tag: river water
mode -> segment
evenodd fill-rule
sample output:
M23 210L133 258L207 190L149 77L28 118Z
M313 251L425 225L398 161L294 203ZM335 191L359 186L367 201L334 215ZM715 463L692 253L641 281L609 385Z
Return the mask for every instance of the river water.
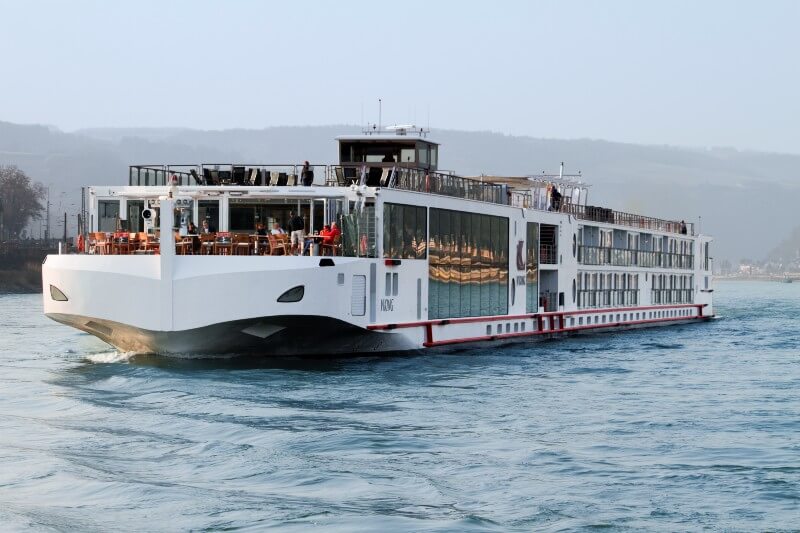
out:
M42 317L40 296L0 296L0 527L4 529L124 531L251 529L370 531L555 531L587 528L679 530L771 530L800 528L800 283L717 283L717 320L708 323L437 355L321 361L178 360L116 353L98 340Z

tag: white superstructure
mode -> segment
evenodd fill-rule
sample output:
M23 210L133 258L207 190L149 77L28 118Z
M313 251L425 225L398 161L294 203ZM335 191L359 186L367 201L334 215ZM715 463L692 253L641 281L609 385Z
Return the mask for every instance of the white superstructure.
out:
M300 186L305 175L299 165L196 165L131 167L128 186L89 187L85 253L48 256L43 266L44 310L50 318L91 333L122 350L187 355L246 353L265 355L321 355L400 351L473 343L491 343L552 337L575 332L613 330L699 321L713 316L709 236L695 234L693 225L617 212L587 205L587 187L575 175L464 178L438 170L438 144L400 128L396 134L380 133L339 137L340 160L338 165L310 165L315 174L312 185ZM281 241L253 235L257 224L287 224L290 209L302 217L307 233L337 221L343 234L321 246L319 236L303 244L304 255L292 255ZM189 221L201 227L204 219L216 233L213 237L185 237Z

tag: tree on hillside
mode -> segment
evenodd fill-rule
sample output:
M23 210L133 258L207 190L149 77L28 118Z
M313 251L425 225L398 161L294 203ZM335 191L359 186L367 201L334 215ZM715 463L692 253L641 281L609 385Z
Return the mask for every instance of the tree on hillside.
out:
M45 196L45 188L42 184L35 182L16 166L10 166L0 165L0 209L2 224L2 234L0 238L6 239L18 237L20 233L28 224L31 220L40 216L44 209L42 202Z

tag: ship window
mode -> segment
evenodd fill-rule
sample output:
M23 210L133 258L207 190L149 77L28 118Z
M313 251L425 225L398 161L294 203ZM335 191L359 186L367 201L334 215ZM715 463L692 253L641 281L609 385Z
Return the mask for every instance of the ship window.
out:
M300 285L292 288L286 291L278 297L277 301L281 303L287 303L298 302L303 299L304 293L304 286Z
M98 231L103 232L113 232L117 230L117 223L119 219L120 212L120 204L119 200L100 200L98 203Z
M415 150L412 148L405 148L401 150L401 162L407 163L416 161L415 154Z
M386 203L384 207L383 220L383 257L387 258L408 259L425 259L427 255L427 215L425 207Z
M508 254L508 219L504 218L439 209L430 209L429 318L446 318L466 316L485 316L507 314L509 297ZM497 238L503 234L507 238Z
M385 296L391 296L391 273L387 272L385 275Z
M492 330L491 325L487 325L486 328L486 333L487 335L491 335Z
M392 294L393 296L397 296L399 291L399 274L397 273L393 273L392 276Z
M514 323L514 333L518 333L519 331L519 323Z
M198 206L198 219L197 223L199 227L202 227L203 220L208 220L210 228L214 230L220 230L219 219L219 200L199 200L197 204Z
M341 286L342 285L344 285L345 276L344 273L338 273L337 276L337 284Z

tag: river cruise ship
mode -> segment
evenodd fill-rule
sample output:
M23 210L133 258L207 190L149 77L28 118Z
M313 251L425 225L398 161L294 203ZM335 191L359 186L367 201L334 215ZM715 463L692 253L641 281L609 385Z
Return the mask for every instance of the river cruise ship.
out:
M339 162L331 165L255 164L131 165L127 186L95 186L85 188L86 227L76 252L48 256L43 266L44 311L48 317L99 337L120 350L186 356L253 354L268 356L324 356L502 344L576 334L691 323L713 318L710 236L696 234L694 224L636 215L589 204L588 187L578 176L554 175L464 177L438 169L439 145L414 127L338 137Z

